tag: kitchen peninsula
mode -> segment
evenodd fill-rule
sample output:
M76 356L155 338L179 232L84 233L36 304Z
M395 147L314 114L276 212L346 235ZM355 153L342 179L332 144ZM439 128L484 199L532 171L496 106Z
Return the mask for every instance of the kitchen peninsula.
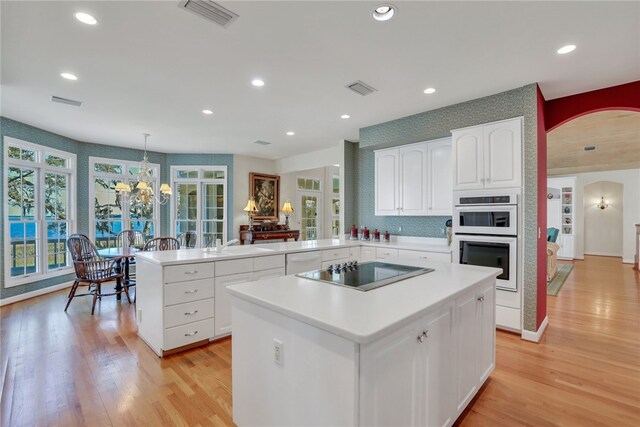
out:
M405 262L398 260L393 263L433 268L432 272L403 280L365 292L290 275L285 277L233 285L228 288L233 297L233 401L234 421L239 425L417 425L442 426L451 425L475 395L495 366L495 280L500 271L496 269L420 260Z

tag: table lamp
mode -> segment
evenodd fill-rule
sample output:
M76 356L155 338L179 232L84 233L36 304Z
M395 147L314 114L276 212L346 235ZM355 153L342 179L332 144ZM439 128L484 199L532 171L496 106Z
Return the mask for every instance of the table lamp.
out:
M257 207L253 198L251 196L248 200L247 204L244 208L243 210L247 212L248 212L249 220L249 230L253 232L253 217L257 211Z
M285 202L281 210L284 213L285 217L285 229L289 231L289 215L294 211L291 205L291 201L285 201Z

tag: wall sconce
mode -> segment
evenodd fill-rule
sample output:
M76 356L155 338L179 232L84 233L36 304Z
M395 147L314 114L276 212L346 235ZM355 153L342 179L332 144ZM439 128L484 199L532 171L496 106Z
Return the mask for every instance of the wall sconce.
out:
M604 196L602 196L600 201L596 204L596 207L601 208L599 209L603 210L609 206L608 202L604 199Z
M281 210L284 213L285 217L285 229L289 231L289 215L294 211L293 209L290 201L285 201L285 202Z

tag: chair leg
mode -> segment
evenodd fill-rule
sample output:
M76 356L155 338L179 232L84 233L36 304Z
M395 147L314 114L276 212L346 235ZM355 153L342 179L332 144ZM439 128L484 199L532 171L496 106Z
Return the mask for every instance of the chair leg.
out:
M94 293L93 298L92 308L91 311L91 315L94 315L95 308L98 296L98 294L96 293Z
M92 306L91 315L94 315L95 308L97 300L99 297L101 300L101 285L100 283L96 283L95 286L93 298L93 302Z
M64 309L65 313L66 312L69 306L71 301L74 297L79 283L78 281L74 281L68 296L68 300Z
M131 303L131 301L128 289L128 286L124 285L126 286L123 286L123 289L127 298L127 302L128 301L130 305Z

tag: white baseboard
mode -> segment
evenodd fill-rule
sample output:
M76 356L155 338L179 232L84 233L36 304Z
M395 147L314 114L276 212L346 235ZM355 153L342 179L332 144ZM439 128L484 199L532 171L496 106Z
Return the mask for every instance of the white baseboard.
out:
M53 292L70 287L73 283L73 281L69 281L71 282L66 282L56 285L21 294L11 297L3 299L0 299L0 307L6 305L14 303L35 297Z
M522 331L521 338L524 340L530 341L538 343L542 337L548 325L548 318L546 315L537 331L533 332L525 330Z
M622 257L623 255L619 253L599 252L584 252L584 255L600 256L611 257Z

